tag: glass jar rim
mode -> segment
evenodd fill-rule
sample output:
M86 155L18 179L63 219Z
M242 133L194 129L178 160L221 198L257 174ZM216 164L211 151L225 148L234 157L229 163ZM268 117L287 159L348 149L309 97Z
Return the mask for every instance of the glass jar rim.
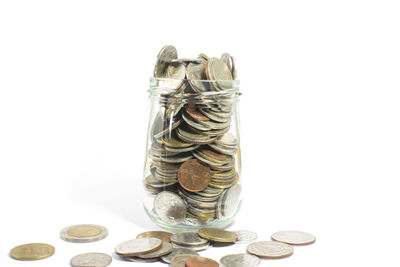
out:
M201 92L201 96L217 96L232 95L240 96L241 94L239 90L240 80L195 80L192 82L207 84L212 85L224 83L225 85L230 84L227 89L206 91ZM192 81L188 79L180 79L162 78L158 78L150 77L150 87L148 91L150 94L150 96L155 95L168 94L176 92L180 86L176 88L171 88L164 86L160 86L160 82L176 82L177 84L181 83L182 86L185 83L189 83ZM182 93L187 96L200 94L198 93Z

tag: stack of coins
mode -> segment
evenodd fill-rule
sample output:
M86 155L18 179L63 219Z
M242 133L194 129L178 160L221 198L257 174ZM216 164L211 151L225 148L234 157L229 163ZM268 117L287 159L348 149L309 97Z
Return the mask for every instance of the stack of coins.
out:
M235 112L233 101L238 94L235 87L236 71L234 58L226 53L219 58L210 58L203 54L194 59L178 59L178 54L174 46L165 46L158 55L154 73L154 83L151 87L159 90L158 111L151 123L149 133L148 168L145 172L144 185L150 196L154 196L154 211L159 218L169 224L185 223L189 220L198 224L203 225L217 219L229 218L233 215L239 203L241 188L239 184L240 176L240 171L236 164L240 152L238 139L230 131L232 117ZM171 194L163 194L166 190Z

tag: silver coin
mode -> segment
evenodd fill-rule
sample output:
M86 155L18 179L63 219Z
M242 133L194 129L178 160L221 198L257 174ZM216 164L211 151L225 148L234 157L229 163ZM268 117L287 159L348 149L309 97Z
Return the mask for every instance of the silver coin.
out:
M168 191L164 191L159 193L156 197L154 201L154 209L157 215L165 222L171 224L177 224L186 217L186 207L185 202L176 194Z
M192 158L193 157L192 154L180 154L176 156L175 155L161 156L149 155L152 160L155 161L160 161L170 163L182 163Z
M154 70L154 77L161 77L162 75L165 71L165 65L173 60L178 58L178 54L176 49L174 46L168 45L162 48L157 57L157 59L156 64Z
M186 73L188 81L191 86L196 92L200 93L210 91L210 88L209 83L207 80L206 72L205 67L207 66L203 63L199 64L191 63L186 67Z
M167 263L170 263L173 258L177 255L181 254L197 256L199 255L197 252L192 249L188 248L173 248L171 253L167 255L161 257L162 260Z
M273 234L272 233L271 239L275 241L281 242L293 245L304 245L314 243L316 239L315 236L309 233L304 232L300 231L280 231Z
M235 63L235 58L227 53L223 53L225 54L222 54L221 59L224 63L225 62L232 74L233 79L236 80L237 74Z
M227 255L221 258L220 261L223 267L254 267L259 265L260 263L260 259L256 256L244 253L240 254L237 254Z
M208 144L214 142L217 138L217 136L209 136L205 135L197 134L192 133L186 130L184 130L180 128L178 128L176 134L177 132L177 136L183 141L188 143L199 144Z
M170 62L175 63L177 62L178 63L201 63L203 62L202 59L196 58L181 58L179 59L175 59Z
M228 189L228 190L226 194L222 209L222 212L225 217L229 217L233 215L236 210L239 203L240 202L241 188L240 184L237 184Z
M76 243L82 243L93 242L101 240L107 237L108 235L108 230L104 226L92 224L80 224L82 225L77 225L69 226L63 229L60 233L60 237L65 241Z
M115 249L115 253L117 253L117 254L125 257L129 257L141 255L148 253L149 253L158 249L162 246L162 242L161 240L157 238L150 237L148 238L139 238L127 241L124 242L118 245Z
M293 249L290 245L283 243L272 241L259 241L257 242L251 243L251 244L247 246L247 252L262 258L280 258L287 257L293 254Z
M224 146L229 146L236 147L238 143L237 139L230 133L226 133L220 138L216 140L216 144L220 144Z
M199 246L208 243L208 240L201 238L197 233L193 232L180 232L173 234L171 237L171 242L172 242L179 245L190 246Z
M173 248L171 244L172 243L167 242L163 242L161 248L152 252L140 255L137 256L140 258L146 258L144 259L153 258L157 258L168 254L171 253L171 252Z
M186 69L184 64L166 64L164 71L158 78L160 78L158 86L161 88L173 89L177 90L179 88L183 85L186 73Z
M191 258L196 256L189 254L191 255L182 254L178 254L180 255L176 255L171 261L170 264L171 267L186 267L186 261Z
M206 69L206 73L208 77L208 79L213 81L212 84L214 89L218 91L232 88L233 84L233 79L232 74L227 65L221 60L216 58L212 58L207 62Z
M257 239L257 234L253 232L245 230L236 230L238 231L233 231L238 237L238 241L237 239L236 243L240 243L240 244L244 243L248 243L256 239Z
M102 253L87 253L83 254L77 255L72 258L70 264L74 267L105 267L111 264L112 260L112 257L106 254Z
M210 242L207 243L202 245L194 246L187 246L175 244L173 242L172 246L175 248L190 248L197 252L198 251L202 251L207 249L211 247L211 246Z

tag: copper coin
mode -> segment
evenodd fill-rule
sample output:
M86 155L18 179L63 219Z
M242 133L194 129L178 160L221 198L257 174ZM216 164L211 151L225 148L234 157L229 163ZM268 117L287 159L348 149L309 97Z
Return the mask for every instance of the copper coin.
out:
M197 256L190 258L186 261L186 266L189 267L217 267L219 266L218 262L215 261L209 258L208 258Z
M192 192L197 192L201 191L207 187L211 179L211 173L210 168L203 165L196 159L192 159L183 163L180 167L178 173L178 180L180 185L186 190Z
M193 118L200 121L209 121L210 119L201 113L196 109L194 105L190 104L192 105L187 105L185 108L186 113L190 115Z

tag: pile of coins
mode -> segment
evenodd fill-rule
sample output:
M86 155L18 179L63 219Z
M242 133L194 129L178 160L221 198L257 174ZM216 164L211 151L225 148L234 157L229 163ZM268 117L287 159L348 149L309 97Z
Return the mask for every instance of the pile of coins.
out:
M239 183L240 177L240 167L235 166L240 159L239 140L229 131L235 111L234 104L239 92L235 86L236 70L234 58L226 53L219 58L210 58L203 54L193 59L178 59L177 49L172 46L165 46L158 55L154 73L155 82L152 88L158 92L157 114L151 124L149 133L150 141L146 166L144 182L145 187L150 196L154 196L154 206L153 210L160 219L168 224L192 224L203 225L218 219L230 218L234 213L240 201L241 187Z
M299 231L282 231L272 234L271 241L253 241L257 239L257 234L246 230L230 231L217 228L202 228L195 232L184 232L172 233L164 231L149 231L138 234L135 239L128 240L116 246L114 256L118 260L134 262L162 262L167 263L172 267L196 267L200 266L215 267L220 266L218 262L212 259L200 256L199 252L212 247L229 246L233 244L249 244L245 253L226 255L219 260L222 267L249 267L258 266L262 258L274 259L287 257L293 254L293 245L306 245L315 242L316 238L311 234ZM108 231L104 226L89 224L83 224L66 227L60 233L61 239L70 242L79 243L99 241L108 235ZM15 247L10 252L11 257L18 260L39 260L52 256L56 249L49 244L39 243L31 243ZM102 253L92 252L76 255L70 261L71 267L105 267L111 264L112 256Z

